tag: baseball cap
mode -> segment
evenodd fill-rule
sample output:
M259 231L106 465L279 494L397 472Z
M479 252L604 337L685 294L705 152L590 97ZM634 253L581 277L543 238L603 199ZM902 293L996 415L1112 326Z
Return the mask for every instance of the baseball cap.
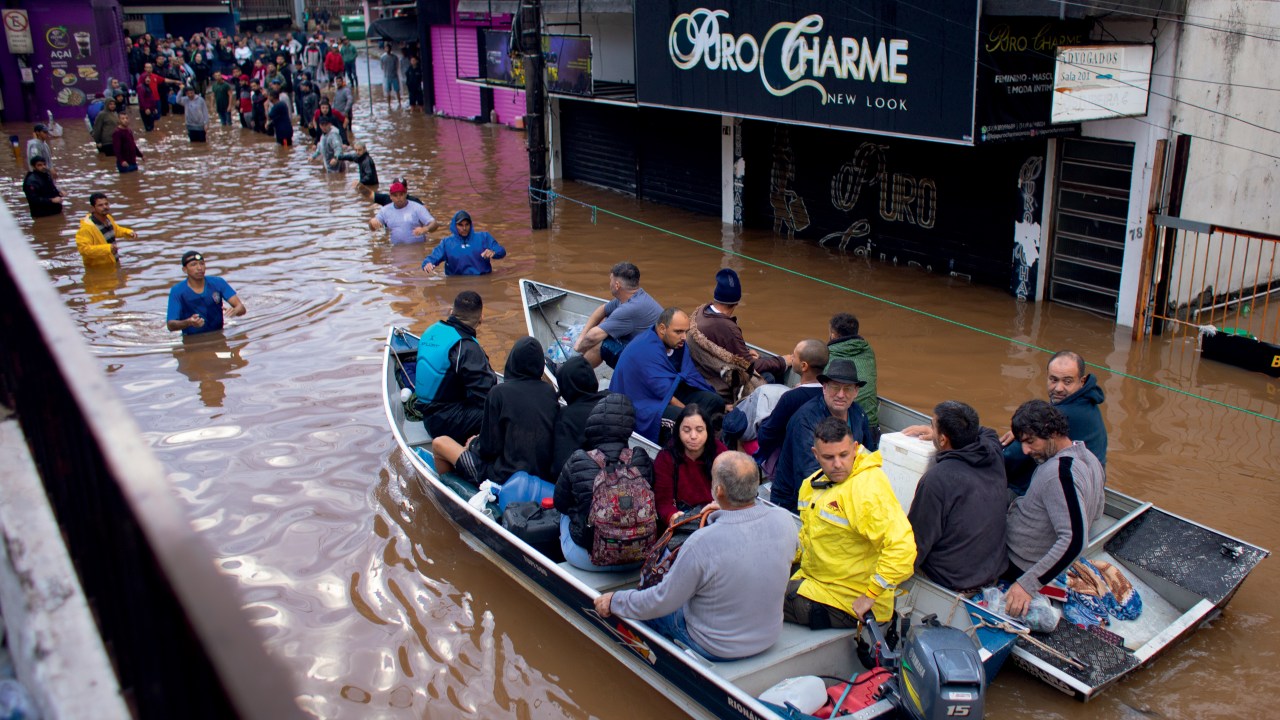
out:
M182 255L181 264L184 269L191 261L203 261L204 259L202 253L195 251L187 251Z
M46 132L47 128L45 124L41 123L36 123L33 128L33 132Z
M407 188L405 184L401 182L394 182L390 185L389 192L392 193L398 193L407 192Z

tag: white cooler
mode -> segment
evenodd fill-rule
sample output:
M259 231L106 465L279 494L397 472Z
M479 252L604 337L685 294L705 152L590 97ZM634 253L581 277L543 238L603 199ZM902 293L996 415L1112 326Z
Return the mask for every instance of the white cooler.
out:
M881 435L879 447L883 460L882 468L889 479L892 488L904 511L909 512L919 480L926 470L934 464L936 450L932 442L907 436L899 432Z

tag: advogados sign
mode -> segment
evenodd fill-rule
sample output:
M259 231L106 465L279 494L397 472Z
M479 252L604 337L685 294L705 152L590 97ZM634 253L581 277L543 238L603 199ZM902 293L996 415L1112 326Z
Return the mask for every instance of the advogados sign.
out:
M635 6L637 98L641 105L682 108L966 144L972 144L978 13L978 0L925 3L917 8L894 0L783 2L647 0Z

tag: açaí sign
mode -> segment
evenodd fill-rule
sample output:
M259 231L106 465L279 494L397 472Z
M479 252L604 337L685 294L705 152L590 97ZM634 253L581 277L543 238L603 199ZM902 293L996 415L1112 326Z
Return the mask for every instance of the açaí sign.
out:
M892 0L866 0L859 2L752 2L727 0L713 4L673 0L636 3L637 97L642 105L684 108L961 143L972 143L978 7L976 1L930 4L929 12L915 11Z

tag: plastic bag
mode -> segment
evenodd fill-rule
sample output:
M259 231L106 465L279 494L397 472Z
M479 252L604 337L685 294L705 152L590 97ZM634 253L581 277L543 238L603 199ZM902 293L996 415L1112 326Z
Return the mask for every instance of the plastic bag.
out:
M1018 619L1033 631L1042 632L1052 632L1056 627L1062 616L1062 611L1055 606L1050 599L1038 593L1032 596L1030 605L1025 616ZM1003 615L1007 615L1005 608L1005 592L998 587L985 588L982 594L982 604L993 612Z
M577 354L573 349L579 336L586 324L578 323L569 327L556 341L552 342L546 353L548 360L559 365Z

